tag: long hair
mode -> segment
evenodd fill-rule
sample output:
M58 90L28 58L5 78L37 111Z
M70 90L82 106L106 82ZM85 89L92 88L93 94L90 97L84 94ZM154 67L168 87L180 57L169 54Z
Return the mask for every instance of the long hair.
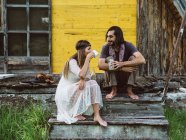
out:
M76 47L77 52L69 58L66 62L64 67L63 72L64 77L68 79L69 66L69 62L71 59L75 59L77 62L79 67L82 68L84 64L86 58L85 53L85 48L89 46L91 46L89 42L85 40L79 40L76 44L75 49Z
M116 46L120 46L121 44L125 43L125 42L124 38L123 33L120 27L116 26L111 26L113 27L110 27L106 33L105 37L105 41L107 39L107 35L109 31L114 31L114 35L116 36L115 44Z

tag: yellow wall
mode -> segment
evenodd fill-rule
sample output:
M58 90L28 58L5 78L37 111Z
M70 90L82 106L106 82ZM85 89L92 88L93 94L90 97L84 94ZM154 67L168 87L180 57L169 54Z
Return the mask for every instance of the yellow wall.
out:
M75 44L78 40L82 39L86 39L92 44L92 48L98 50L100 53L101 48L105 41L105 34L107 30L110 26L116 25L121 27L124 32L125 39L136 45L136 0L53 0L52 3L52 63L53 73L61 73L63 66L65 62L70 56L74 54L75 50ZM96 72L100 72L97 67L98 58L91 61L91 70L95 69Z

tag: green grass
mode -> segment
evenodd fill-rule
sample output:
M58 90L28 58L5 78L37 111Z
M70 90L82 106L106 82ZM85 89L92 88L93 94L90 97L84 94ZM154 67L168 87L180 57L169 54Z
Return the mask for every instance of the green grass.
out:
M169 136L170 140L186 140L186 110L182 110L169 108L166 108L165 111L165 115L169 122Z
M0 140L43 140L48 139L48 126L47 122L50 114L48 111L44 110L40 104L39 104L30 103L26 105L10 104L0 105Z

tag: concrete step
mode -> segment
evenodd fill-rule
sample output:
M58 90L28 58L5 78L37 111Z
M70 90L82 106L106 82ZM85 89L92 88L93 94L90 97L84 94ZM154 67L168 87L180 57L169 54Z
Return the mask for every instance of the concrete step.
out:
M48 121L51 127L50 128L50 140L54 140L59 139L57 140L68 139L136 139L150 139L163 140L167 140L168 138L167 130L168 126L168 122L163 116L162 118L159 116L151 118L143 116L143 118L131 118L123 116L117 116L113 117L107 116L103 116L103 117L108 123L108 127L104 128L99 125L90 118L89 119L88 117L86 121L78 121L77 123L69 125L62 122L58 122L55 118L52 118Z

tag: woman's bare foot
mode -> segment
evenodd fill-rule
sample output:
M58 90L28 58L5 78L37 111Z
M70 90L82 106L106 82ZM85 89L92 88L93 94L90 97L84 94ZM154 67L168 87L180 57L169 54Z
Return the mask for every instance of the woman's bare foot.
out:
M103 120L100 116L96 116L95 118L94 116L94 121L97 122L102 126L107 127L108 126L107 122Z
M87 118L83 117L85 116L79 115L75 117L76 119L81 120L85 120Z

